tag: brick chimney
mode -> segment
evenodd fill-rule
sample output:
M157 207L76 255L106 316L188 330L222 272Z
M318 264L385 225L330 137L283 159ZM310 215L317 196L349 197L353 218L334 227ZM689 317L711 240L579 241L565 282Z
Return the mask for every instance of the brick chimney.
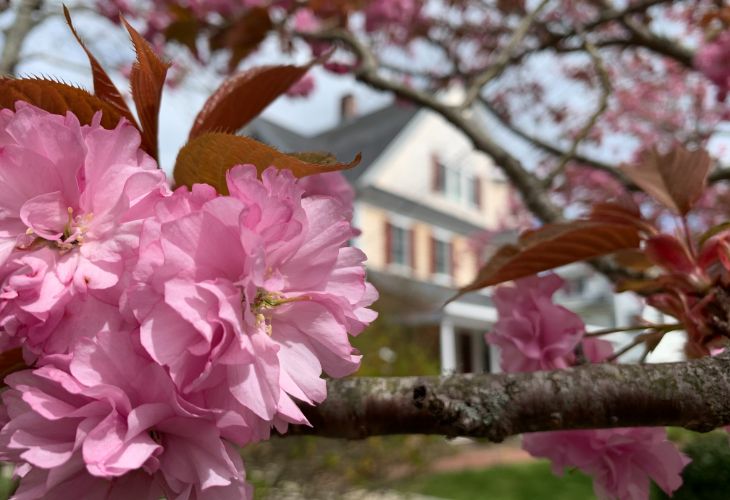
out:
M352 119L357 116L357 103L356 99L354 95L349 93L342 96L340 102L340 123L343 123Z

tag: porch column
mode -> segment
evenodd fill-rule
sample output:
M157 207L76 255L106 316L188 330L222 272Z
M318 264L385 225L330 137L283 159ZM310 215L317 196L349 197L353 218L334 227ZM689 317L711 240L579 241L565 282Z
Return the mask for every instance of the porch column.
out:
M456 348L456 341L453 322L449 317L442 317L440 324L440 350L441 372L443 374L451 374L455 373L457 365Z

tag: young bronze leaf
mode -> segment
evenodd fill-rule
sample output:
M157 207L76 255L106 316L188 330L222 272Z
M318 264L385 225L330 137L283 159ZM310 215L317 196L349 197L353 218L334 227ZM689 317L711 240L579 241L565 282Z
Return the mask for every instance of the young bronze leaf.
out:
M339 163L336 158L333 154L327 152L315 151L310 152L298 152L286 153L291 156L305 162L320 165L331 165Z
M174 171L176 185L185 185L189 187L196 183L206 183L213 186L220 194L228 194L225 177L228 169L237 164L254 164L260 173L270 166L291 170L297 178L313 174L336 171L355 167L360 161L360 154L351 163L331 163L321 164L307 162L276 150L250 138L218 133L208 133L190 141L179 151Z
M200 31L200 23L191 8L175 4L169 5L169 13L173 20L164 31L165 37L168 41L175 41L187 47L196 58L198 57L197 43L198 35Z
M81 47L85 52L88 58L92 71L94 90L95 95L115 108L119 114L123 116L132 123L135 127L139 128L136 121L123 97L107 73L95 57L86 46L75 29L69 12L65 4L63 7L66 21L72 33Z
M651 223L644 220L638 207L631 201L622 200L624 201L604 202L597 203L592 206L588 219L594 221L633 225L647 235L657 234L659 232Z
M641 164L632 166L624 164L620 168L631 180L656 200L679 215L686 215L702 194L706 185L706 181L712 162L711 158L705 150L690 151L681 146L675 146L668 154L661 154L654 149Z
M536 230L524 234L516 245L507 245L500 248L497 252L479 271L476 279L470 284L460 289L459 295L490 286L524 277L572 263L601 256L625 249L638 248L640 243L639 230L632 225L608 222L585 221L548 225Z
M130 74L130 81L132 93L142 129L142 146L153 158L158 159L158 119L163 86L169 65L163 62L143 38L126 20L122 18L123 23L129 33L135 49L137 57Z
M191 140L206 132L228 132L233 133L237 131L261 113L267 106L284 93L308 71L311 65L299 66L285 65L283 66L266 66L249 69L226 80L211 96L198 114L190 131L189 138Z
M267 9L263 7L252 7L224 27L210 38L210 45L213 50L226 49L230 51L228 67L229 72L234 72L241 61L256 49L265 39L274 26Z
M90 124L95 114L102 111L101 124L104 128L111 129L115 128L122 116L116 107L82 89L69 85L49 80L35 79L22 79L0 78L0 109L14 109L18 101L26 102L54 114L65 115L69 110L77 117L82 124Z

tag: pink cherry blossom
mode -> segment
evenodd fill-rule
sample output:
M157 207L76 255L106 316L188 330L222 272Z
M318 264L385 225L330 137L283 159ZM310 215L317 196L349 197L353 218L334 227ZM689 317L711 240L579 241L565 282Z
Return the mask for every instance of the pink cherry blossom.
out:
M560 476L565 468L577 468L593 477L595 494L601 499L643 500L649 497L650 478L669 495L682 484L681 471L691 460L666 439L666 431L662 428L624 428L619 429L562 431L527 434L523 436L523 448L536 457L550 458L554 473Z
M499 313L499 319L495 324L492 331L486 335L486 340L500 347L501 351L501 368L508 372L529 371L568 368L575 360L575 351L585 331L585 325L579 316L565 308L552 303L552 296L564 283L557 275L551 274L543 277L534 276L517 280L514 286L503 286L498 288L494 295L494 301Z
M267 437L271 424L284 431L287 423L307 423L292 398L311 403L321 402L326 396L322 370L335 377L353 373L361 358L349 343L348 334L358 334L376 315L366 307L377 297L373 287L366 283L361 251L343 246L354 233L339 201L329 196L303 196L303 191L290 172L267 168L260 181L253 166L238 166L230 170L227 177L230 196L214 197L195 186L192 193L180 190L157 206L157 217L146 221L141 237L140 256L134 275L135 283L128 291L124 306L140 321L140 342L155 361L166 367L174 383L188 401L223 412L219 423L225 436L240 444Z
M341 172L331 172L313 175L301 178L298 182L299 187L304 190L303 197L320 196L329 196L339 201L342 205L342 209L346 211L349 220L351 217L355 195L354 190Z
M374 0L369 2L364 11L366 22L365 26L367 31L373 31L385 28L396 28L400 26L406 27L412 25L421 9L421 2L413 0Z
M295 13L293 21L294 29L301 32L311 32L319 29L321 22L311 10L306 8L301 8Z
M1 459L17 464L21 483L17 498L106 498L109 491L118 498L142 498L159 498L162 494L177 498L248 498L250 494L244 482L243 465L235 448L223 441L209 411L197 408L181 400L165 370L148 358L142 349L134 346L131 332L101 333L93 339L83 339L77 344L70 362L67 357L46 357L42 367L13 374L5 379L11 389L2 394L10 420L0 432Z
M70 113L65 116L51 114L19 101L16 113L7 109L0 111L0 181L5 187L0 193L0 333L26 339L26 345L35 352L63 353L68 350L73 337L95 328L115 329L119 314L115 312L121 285L120 280L129 257L134 254L142 219L148 214L155 202L167 193L165 178L152 159L140 150L140 136L136 129L124 121L113 130L102 129L97 120L85 127ZM52 345L47 343L53 331Z
M287 90L286 95L291 98L304 98L310 96L315 89L316 84L314 79L312 75L307 74L298 81Z
M720 100L724 100L730 88L730 30L726 30L715 39L705 44L697 51L694 62L697 69L716 85L718 89L718 96Z

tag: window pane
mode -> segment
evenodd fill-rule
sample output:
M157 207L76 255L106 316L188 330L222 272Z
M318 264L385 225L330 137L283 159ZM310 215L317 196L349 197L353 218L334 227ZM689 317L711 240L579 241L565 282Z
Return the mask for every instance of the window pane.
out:
M451 265L450 244L447 242L435 240L434 250L435 252L434 260L435 264L435 272L448 275L451 274Z
M408 235L408 231L402 228L395 226L391 226L391 262L404 265L408 265L409 248Z
M448 168L446 171L446 175L445 179L446 183L446 193L448 197L452 199L457 201L461 199L461 176L458 170Z
M468 202L470 206L478 207L480 203L478 191L480 187L477 178L473 176L466 176L466 186L467 190L466 197Z

